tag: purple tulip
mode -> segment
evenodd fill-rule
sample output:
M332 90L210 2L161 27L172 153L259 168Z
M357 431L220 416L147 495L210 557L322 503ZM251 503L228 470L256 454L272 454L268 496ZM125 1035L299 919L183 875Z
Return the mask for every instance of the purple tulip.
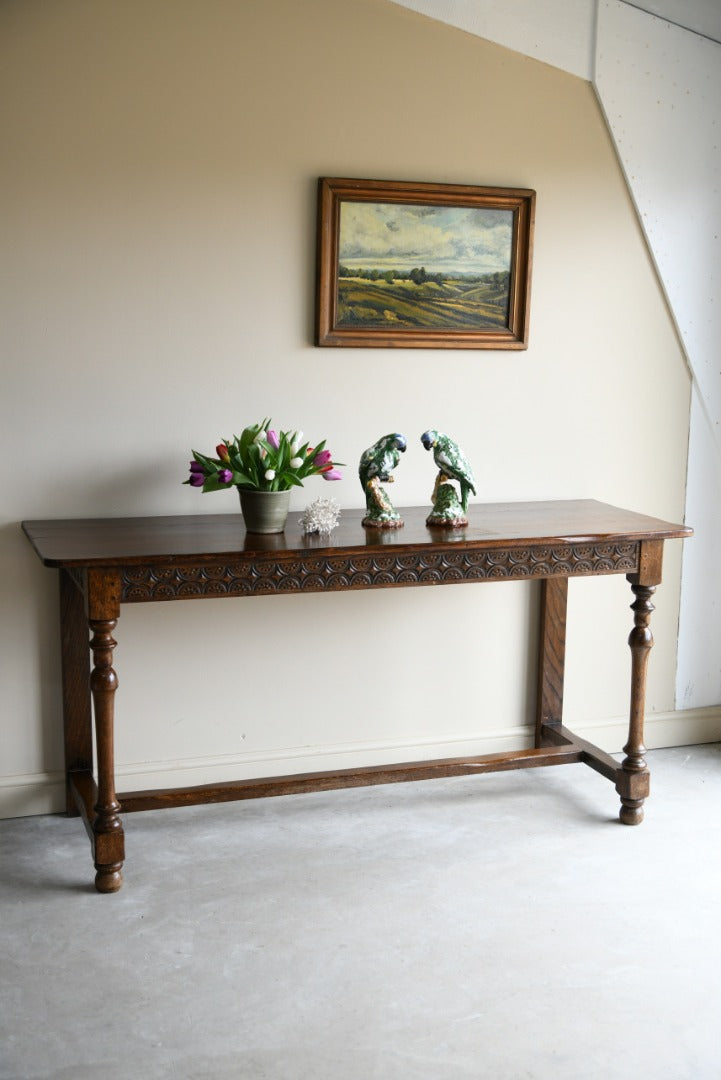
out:
M205 477L204 474L196 472L191 472L189 480L190 485L197 487L202 487L205 481Z
M191 473L204 473L204 469L203 465L198 462L194 460L189 463Z
M222 469L218 471L217 477L220 483L227 484L232 480L232 471L227 469Z
M332 462L332 454L327 448L315 455L313 462L314 465L319 468Z
M266 437L267 441L274 449L278 449L280 445L280 441L278 436L275 430L269 429Z
M327 470L324 470L321 474L324 480L330 480L328 481L338 480L342 479L342 473L335 467Z

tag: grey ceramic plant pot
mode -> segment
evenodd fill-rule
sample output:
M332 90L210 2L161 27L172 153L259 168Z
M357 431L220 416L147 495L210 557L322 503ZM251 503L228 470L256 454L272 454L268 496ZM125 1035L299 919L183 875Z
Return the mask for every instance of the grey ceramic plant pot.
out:
M284 530L288 514L290 501L290 490L285 491L269 492L254 489L238 488L241 508L247 531L257 533L278 533Z

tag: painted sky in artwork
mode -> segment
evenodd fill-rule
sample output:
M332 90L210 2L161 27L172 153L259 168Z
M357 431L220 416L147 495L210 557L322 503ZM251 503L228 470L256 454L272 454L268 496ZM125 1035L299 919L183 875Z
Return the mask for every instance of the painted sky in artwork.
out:
M430 273L459 274L476 274L510 270L511 260L513 211L482 208L420 206L342 201L340 208L339 256L340 263L351 269L367 268L408 270L422 266Z

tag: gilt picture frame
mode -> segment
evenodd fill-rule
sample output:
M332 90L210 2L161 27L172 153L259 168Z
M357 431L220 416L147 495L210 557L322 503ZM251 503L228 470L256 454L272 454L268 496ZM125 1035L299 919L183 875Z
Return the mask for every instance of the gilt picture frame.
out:
M528 341L532 253L536 195L534 190L418 182L323 178L318 182L317 277L315 345L329 347L437 348L452 349L526 349Z

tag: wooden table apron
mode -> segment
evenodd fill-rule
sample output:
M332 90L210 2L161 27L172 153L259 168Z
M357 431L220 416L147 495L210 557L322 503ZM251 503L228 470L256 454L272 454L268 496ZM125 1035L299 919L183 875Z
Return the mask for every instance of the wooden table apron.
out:
M663 540L690 536L691 529L591 501L472 505L467 529L427 529L425 508L402 508L405 528L391 531L363 530L360 511L345 511L341 527L328 537L302 536L297 514L291 515L284 534L263 537L246 534L238 515L195 515L186 517L25 522L22 527L45 565L59 569L63 712L68 814L81 814L92 843L98 892L114 892L121 887L125 840L119 810L128 811L491 771L584 762L613 782L621 800L620 821L633 826L641 822L650 784L643 740L646 669L653 638L649 627L653 592L661 580ZM247 780L189 788L116 794L114 762L114 703L118 680L113 666L114 634L122 604L218 597L315 592L538 578L541 590L536 721L534 748L487 755ZM634 595L634 620L629 639L632 660L629 732L622 763L565 728L562 717L568 580L572 577L626 573ZM94 775L92 727L94 715L97 769Z

